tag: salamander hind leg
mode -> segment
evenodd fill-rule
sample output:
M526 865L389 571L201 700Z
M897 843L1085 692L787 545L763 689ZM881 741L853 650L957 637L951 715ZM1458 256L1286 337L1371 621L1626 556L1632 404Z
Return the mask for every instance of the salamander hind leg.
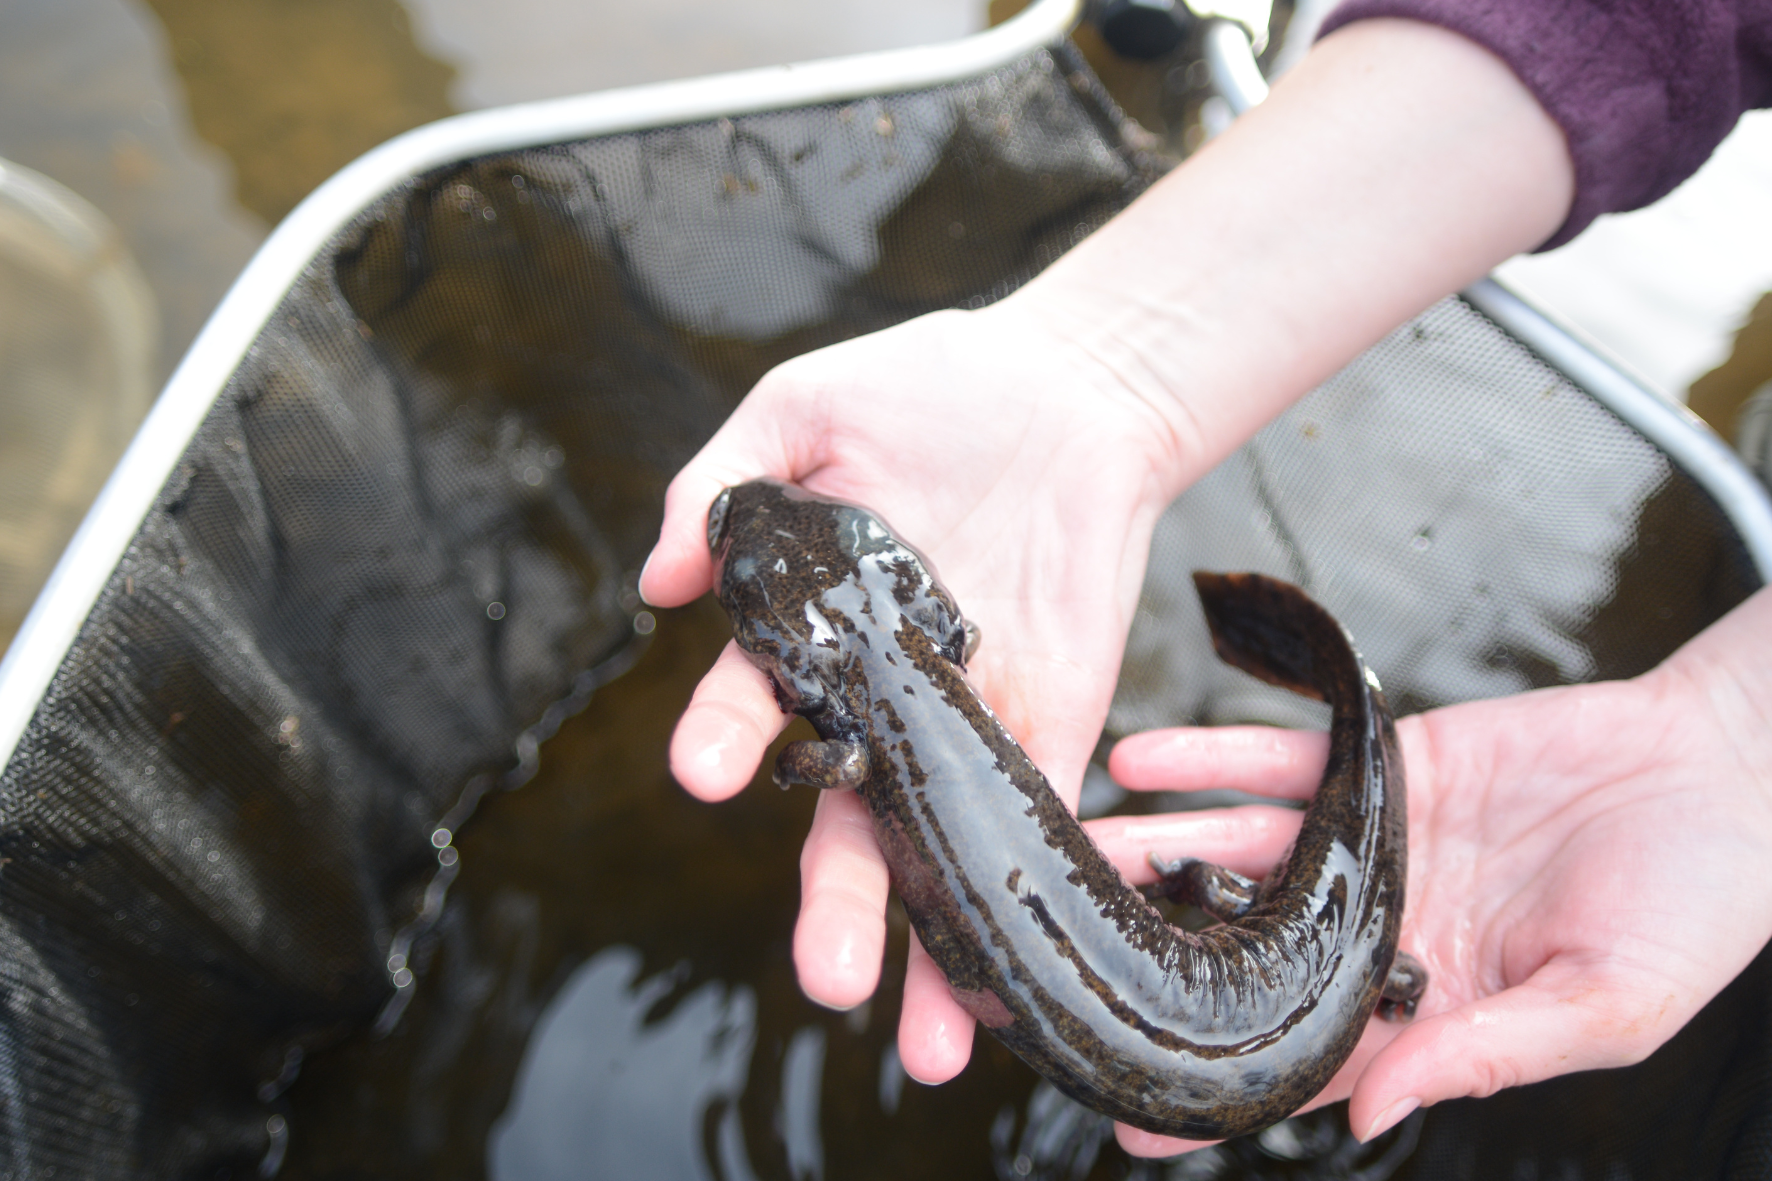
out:
M1377 1014L1386 1020L1393 1021L1408 1020L1414 1016L1418 1002L1428 984L1428 972L1419 961L1407 953L1399 951L1388 974L1377 1009Z
M1259 883L1219 866L1196 859L1186 858L1167 863L1152 853L1150 863L1160 876L1152 892L1170 900L1192 904L1212 917L1230 923L1244 916L1254 904Z
M825 788L857 788L867 779L869 760L866 746L859 743L805 740L789 743L778 756L772 774L773 781L784 790L796 784Z

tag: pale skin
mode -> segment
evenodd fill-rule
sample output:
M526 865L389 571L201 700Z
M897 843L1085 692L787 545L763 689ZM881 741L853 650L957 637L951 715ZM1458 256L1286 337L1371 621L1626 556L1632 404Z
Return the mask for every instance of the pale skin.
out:
M1157 515L1170 500L1273 417L1400 322L1555 232L1573 199L1573 171L1562 134L1507 67L1476 45L1433 26L1390 20L1359 22L1325 39L1257 109L1021 291L982 312L945 312L793 360L770 373L669 488L663 532L640 584L649 603L682 605L710 588L705 511L722 486L767 474L870 505L925 551L985 638L969 676L1071 804L1109 703ZM1426 963L1433 981L1413 1024L1375 1023L1319 1103L1349 1097L1352 1128L1370 1138L1419 1106L1584 1069L1640 1061L1719 991L1772 935L1772 797L1768 675L1752 657L1772 643L1772 591L1757 596L1644 678L1443 709L1400 725L1409 784L1411 872L1403 945ZM863 1002L879 983L889 882L865 810L850 792L823 792L804 850L795 960L805 994L834 1009ZM1140 734L1117 747L1109 769L1130 788L1238 788L1293 799L1314 789L1324 750L1320 735L1233 729ZM672 769L687 791L714 802L741 791L785 722L763 677L730 645L698 688L672 739ZM1105 849L1135 882L1150 881L1147 854L1199 856L1259 876L1279 857L1296 813L1253 808L1092 825ZM975 1030L930 961L913 945L899 1029L900 1060L916 1080L941 1083L964 1068ZM1121 1127L1121 1143L1139 1155L1169 1155L1191 1145Z

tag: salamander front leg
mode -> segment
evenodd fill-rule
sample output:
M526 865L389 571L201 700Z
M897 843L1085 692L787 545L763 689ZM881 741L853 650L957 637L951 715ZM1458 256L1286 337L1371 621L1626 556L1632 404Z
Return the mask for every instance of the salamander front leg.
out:
M1414 1016L1418 1002L1428 984L1428 973L1424 966L1410 954L1399 951L1388 974L1377 1009L1377 1014L1386 1020L1393 1021L1408 1020Z
M1167 899L1192 904L1219 921L1232 922L1246 914L1255 901L1259 883L1219 866L1196 859L1185 858L1169 863L1152 853L1148 859L1160 877L1152 892Z
M773 782L785 790L795 784L825 788L857 788L866 780L869 768L869 759L866 745L859 743L803 740L787 744L777 758L772 775Z

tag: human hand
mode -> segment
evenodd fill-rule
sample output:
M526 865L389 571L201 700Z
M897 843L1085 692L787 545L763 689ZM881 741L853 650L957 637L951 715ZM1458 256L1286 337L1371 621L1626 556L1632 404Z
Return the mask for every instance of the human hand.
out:
M706 508L723 487L767 475L870 506L927 554L983 638L968 677L1072 805L1108 706L1141 581L1154 519L1175 492L1179 429L1167 407L1139 400L1108 369L1013 299L983 311L940 313L790 361L769 374L669 488L662 535L640 583L647 601L664 607L684 603L709 589L713 569L705 537ZM802 907L795 938L795 963L806 995L830 1007L850 1008L874 992L883 955L888 878L865 807L851 792L823 792L802 857ZM700 685L671 742L672 770L688 791L705 800L726 799L750 782L766 747L787 723L762 675L731 645ZM973 1019L955 1005L937 968L913 945L900 1027L901 1061L913 1078L942 1082L962 1069L970 1053Z
M1400 946L1426 964L1431 980L1414 1021L1398 1025L1374 1020L1353 1058L1312 1106L1350 1097L1349 1123L1362 1140L1376 1136L1418 1107L1584 1070L1636 1063L1660 1046L1745 967L1772 934L1772 688L1764 655L1772 641L1772 591L1763 591L1644 677L1464 704L1404 719L1398 725L1408 785L1410 878ZM1289 800L1312 795L1327 753L1325 735L1257 728L1155 731L1123 740L1109 760L1114 777L1131 788L1180 790L1232 787ZM1271 870L1298 827L1298 812L1258 806L1151 818L1109 818L1088 827L1133 881L1151 881L1146 855L1197 856L1258 877ZM1137 1155L1168 1155L1197 1145L1121 1128L1121 1143Z
M704 536L705 510L722 486L765 475L870 505L928 554L985 639L969 676L1065 800L1073 802L1112 692L1156 517L1172 496L1397 323L1549 235L1566 215L1574 180L1562 133L1508 68L1471 42L1415 21L1369 21L1337 33L1278 84L1268 101L1012 296L979 313L943 312L787 362L768 376L670 487L661 538L640 580L643 597L660 607L686 603L709 588L712 570ZM868 997L878 980L888 879L863 808L848 793L824 792L802 859L803 899L794 950L803 990L823 1004L846 1008ZM761 676L731 647L702 682L672 741L673 772L694 795L716 801L741 790L784 720ZM901 1062L928 1083L949 1079L968 1059L973 1022L952 1002L940 974L913 943L900 1030ZM1298 216L1298 192L1312 193L1311 216Z

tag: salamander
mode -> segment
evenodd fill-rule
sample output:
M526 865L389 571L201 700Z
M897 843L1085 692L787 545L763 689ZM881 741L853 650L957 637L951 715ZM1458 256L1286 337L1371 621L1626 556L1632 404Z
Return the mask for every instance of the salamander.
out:
M783 709L807 717L820 738L788 744L774 766L777 783L854 789L866 803L895 888L923 945L946 976L956 1002L1060 1090L1089 1107L1146 1131L1197 1139L1233 1136L1274 1124L1315 1096L1350 1055L1374 1010L1407 1015L1427 982L1419 965L1397 952L1406 872L1404 779L1394 729L1378 683L1337 621L1294 586L1256 574L1194 575L1220 659L1275 685L1331 703L1329 764L1292 848L1260 884L1198 860L1164 866L1157 892L1195 902L1221 922L1196 932L1175 927L1112 865L964 676L968 626L928 561L868 509L764 480L725 489L710 510L707 535L717 564L716 589L741 648L767 676Z

